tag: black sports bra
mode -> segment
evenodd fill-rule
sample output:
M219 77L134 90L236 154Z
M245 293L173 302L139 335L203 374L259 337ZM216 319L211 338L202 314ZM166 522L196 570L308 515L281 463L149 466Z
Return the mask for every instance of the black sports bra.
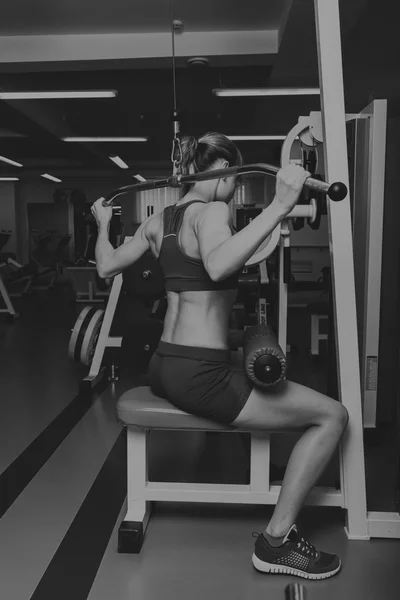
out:
M197 291L220 290L236 289L238 286L238 281L241 270L221 281L215 282L211 279L204 266L201 260L190 257L186 254L179 244L178 239L179 234L182 224L185 211L191 204L198 202L205 203L202 201L198 200L194 200L178 206L175 205L165 208L163 212L163 222L164 232L158 260L159 260L164 277L166 291L182 292L185 291Z

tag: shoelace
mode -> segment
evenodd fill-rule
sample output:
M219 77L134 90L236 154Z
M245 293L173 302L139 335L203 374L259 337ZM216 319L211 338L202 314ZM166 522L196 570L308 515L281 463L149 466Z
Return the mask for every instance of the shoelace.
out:
M316 548L302 537L299 538L301 539L297 542L296 546L299 548L308 555L313 556L311 557L316 558L319 554Z

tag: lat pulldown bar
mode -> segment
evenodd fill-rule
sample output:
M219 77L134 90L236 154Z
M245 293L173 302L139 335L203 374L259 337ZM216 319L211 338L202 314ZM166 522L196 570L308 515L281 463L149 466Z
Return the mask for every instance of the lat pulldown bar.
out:
M166 187L179 187L185 183L195 183L199 181L203 181L217 179L231 176L258 173L276 176L280 169L276 166L264 163L258 163L254 164L231 167L224 169L210 170L189 175L171 175L169 178L152 181L147 181L129 185L116 189L107 196L103 202L104 207L112 204L117 197L128 193ZM344 183L338 182L331 184L310 177L305 180L304 186L316 192L321 192L327 195L332 201L339 201L344 199L347 194L347 188Z

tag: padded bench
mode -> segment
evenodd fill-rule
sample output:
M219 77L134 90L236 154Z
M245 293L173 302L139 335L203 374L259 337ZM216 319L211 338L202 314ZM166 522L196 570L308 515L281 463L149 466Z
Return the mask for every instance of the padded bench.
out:
M153 430L205 431L238 432L238 429L186 413L174 407L167 401L154 395L148 387L142 386L126 391L119 399L117 405L117 419L127 427L127 513L119 528L118 543L118 553L140 553L151 512L152 501L177 502L252 504L276 504L282 486L270 484L270 436L268 432L241 430L251 435L250 485L193 483L159 482L148 481L147 449L146 445L148 433ZM343 496L341 491L334 488L314 488L307 500L307 504L337 506L343 506Z

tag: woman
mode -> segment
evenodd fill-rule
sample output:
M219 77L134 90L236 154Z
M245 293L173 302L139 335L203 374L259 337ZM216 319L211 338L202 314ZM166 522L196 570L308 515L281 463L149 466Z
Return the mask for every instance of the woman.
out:
M337 556L320 552L300 535L295 521L305 498L316 483L336 448L348 421L347 411L340 403L301 385L286 381L266 390L254 389L241 367L231 364L228 343L229 315L236 298L238 278L243 267L259 246L295 206L308 172L296 165L289 165L277 174L275 196L271 204L239 232L233 233L228 204L233 196L236 184L234 176L200 182L185 188L179 202L142 223L132 240L114 250L108 240L108 229L112 211L102 206L102 198L91 207L100 229L96 249L97 266L100 277L112 277L136 261L149 248L158 259L163 271L168 299L168 307L161 340L150 364L150 384L154 393L167 399L181 410L240 428L274 431L291 428L306 430L295 446L287 466L279 498L272 517L265 531L258 535L252 559L256 569L268 573L290 573L304 578L319 579L330 577L340 570L341 563ZM240 152L228 138L218 133L210 133L198 139L187 137L182 142L183 155L182 168L184 174L224 168L242 163Z

